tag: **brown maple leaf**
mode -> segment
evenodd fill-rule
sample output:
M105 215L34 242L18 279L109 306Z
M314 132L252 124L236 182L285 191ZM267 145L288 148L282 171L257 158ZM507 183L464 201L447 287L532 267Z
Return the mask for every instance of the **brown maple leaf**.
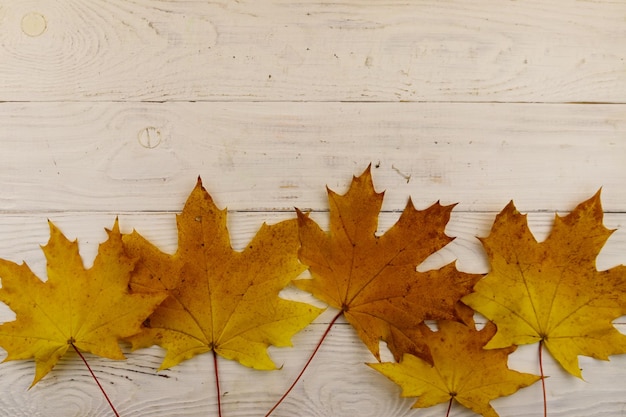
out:
M116 221L107 241L101 244L93 266L86 270L79 254L77 241L70 242L50 221L50 240L42 248L47 260L47 281L41 281L25 263L18 264L0 258L0 276L2 280L0 299L16 313L16 320L0 325L0 345L8 352L7 361L35 358L36 370L33 385L46 375L71 346L104 357L117 360L125 358L118 344L119 340L139 332L141 324L164 298L166 294L131 294L128 290L129 277L134 267L134 260L127 256L123 249L121 235Z
M212 351L228 359L236 360L244 365L258 369L276 369L267 352L268 345L291 346L291 337L310 323L322 310L307 304L283 299L278 296L279 292L304 270L297 258L298 241L296 220L287 220L271 226L264 224L254 238L241 253L231 248L226 221L226 211L217 208L199 179L196 186L190 195L181 214L177 216L179 238L177 251L173 256L164 253L135 232L123 238L128 251L139 258L138 265L130 286L137 291L165 291L170 295L147 320L141 333L129 339L135 349L156 344L168 350L160 369L169 368L200 353Z
M473 285L481 276L459 272L452 263L439 269L423 272L416 271L417 266L453 239L443 233L453 206L443 206L437 203L425 210L415 210L410 198L401 216L394 226L381 236L376 235L378 214L382 205L383 193L375 193L369 167L361 176L355 177L348 192L342 196L328 190L330 210L330 233L323 232L314 221L299 211L298 216L301 243L300 260L310 268L312 279L296 280L295 284L330 305L342 311L346 318L372 353L379 359L379 340L384 340L398 361L404 352L428 358L428 353L417 335L426 319L459 319L458 300L470 291Z
M459 322L441 321L438 325L438 331L426 330L423 337L432 355L432 365L419 358L406 353L400 363L377 363L368 365L380 372L401 387L403 397L418 397L412 408L426 408L442 403L454 401L486 417L499 417L490 404L491 400L512 394L521 388L528 386L539 380L539 376L514 371L507 367L508 356L517 348L513 346L499 349L486 350L483 347L496 331L496 327L490 322L480 331Z
M464 302L497 324L498 331L486 347L492 348L542 342L555 359L571 374L581 378L581 371L578 365L578 354L606 360L609 355L626 353L626 337L614 328L612 321L626 313L626 267L620 266L604 271L596 270L595 259L612 232L602 225L603 215L599 193L577 206L574 211L564 217L555 216L553 229L545 241L537 242L528 228L526 216L519 213L511 202L497 216L489 236L481 240L489 258L491 270L487 276L475 285L475 292L463 298Z

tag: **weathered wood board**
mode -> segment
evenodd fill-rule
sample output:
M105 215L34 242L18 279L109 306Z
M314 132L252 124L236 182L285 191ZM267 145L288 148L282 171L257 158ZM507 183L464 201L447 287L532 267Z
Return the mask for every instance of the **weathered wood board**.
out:
M199 175L219 206L228 208L233 246L242 249L264 220L270 223L294 216L294 207L309 211L323 225L327 224L326 186L343 193L351 180L370 164L377 190L386 190L379 231L390 228L410 196L419 209L438 201L457 204L446 232L457 239L419 267L434 268L455 260L464 272L487 272L488 265L477 236L486 236L497 212L513 199L540 240L548 234L554 214L567 212L601 188L606 227L617 229L597 260L600 270L626 263L626 3L621 1L373 1L309 2L305 1L9 0L0 2L0 257L18 262L24 260L43 278L46 265L40 247L48 240L47 218L53 221L71 238L78 238L87 266L117 215L125 232L135 228L169 253L176 249L176 216ZM420 416L445 416L446 406L411 410L412 399L401 399L399 388L362 363L375 360L345 322L336 324L308 372L273 416ZM204 416L217 414L212 356L204 354L157 374L164 352L157 347L133 352L124 346L129 360L119 362L87 356L122 416ZM34 362L16 361L0 364L0 417L111 416L111 411L77 355L70 355L30 391ZM335 313L330 310L294 339L294 348L270 349L281 371L254 371L221 359L223 417L262 417L290 384ZM609 363L582 357L585 381L568 376L549 357L546 364L549 416L617 416L626 413L626 356L615 356ZM537 384L493 403L502 417L542 415L541 386ZM510 367L538 374L536 346L525 346L512 355ZM310 296L289 289L284 296L319 304ZM471 417L472 413L456 405L451 415ZM13 320L12 311L2 306L0 321ZM626 334L626 317L616 324Z

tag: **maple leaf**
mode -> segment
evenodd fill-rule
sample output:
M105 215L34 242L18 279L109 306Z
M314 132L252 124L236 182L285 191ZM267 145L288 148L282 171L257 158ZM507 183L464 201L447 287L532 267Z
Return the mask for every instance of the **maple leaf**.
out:
M0 276L2 280L0 299L16 313L16 320L0 325L0 345L8 352L5 361L35 358L36 370L33 385L46 375L71 346L107 358L120 360L125 358L118 344L119 340L139 332L141 324L164 298L165 294L131 294L128 290L128 283L135 262L123 250L117 219L112 230L107 230L108 240L100 245L93 266L85 270L79 253L77 240L69 241L50 221L50 240L42 249L47 261L47 281L40 280L25 263L18 264L0 258Z
M489 236L481 240L489 259L491 270L485 278L476 284L473 293L464 297L463 301L495 323L498 331L486 347L491 348L542 342L561 366L574 376L582 377L577 355L582 355L607 360L609 355L626 353L626 337L613 328L612 321L626 313L626 267L620 266L604 271L596 270L595 259L612 232L602 225L603 214L599 192L590 199L578 205L573 212L563 217L555 216L553 229L545 241L537 242L528 228L526 217L518 212L511 201L496 218Z
M428 358L428 351L417 336L426 319L460 319L457 304L461 297L470 292L473 285L481 276L459 272L452 263L439 269L423 272L416 271L417 266L434 252L440 249L453 239L443 233L453 207L436 203L424 211L415 210L410 198L398 221L383 236L376 236L378 217L384 193L375 193L369 166L362 175L354 178L348 191L343 197L328 189L330 212L330 233L323 232L314 221L298 210L298 216L301 244L300 261L309 266L312 278L295 280L296 286L311 293L331 306L340 309L370 351L379 359L379 340L384 340L398 361L404 352Z
M170 295L147 320L141 333L129 339L135 349L156 344L168 350L160 369L169 368L200 353L213 351L223 357L257 369L276 369L267 352L267 346L291 346L291 337L310 323L322 310L307 304L283 299L278 296L279 292L304 270L297 258L298 241L296 220L287 220L271 226L264 224L253 239L241 253L231 248L226 221L226 210L218 210L199 179L177 220L179 237L177 252L173 255L166 255L136 232L123 237L128 251L140 258L136 271L131 281L131 289L138 291L165 291Z
M405 354L400 363L377 363L369 365L403 388L402 397L418 397L412 408L424 408L454 400L477 413L487 417L499 416L490 404L491 400L512 394L521 388L528 386L539 380L540 376L514 371L507 367L508 356L515 350L515 346L498 349L487 350L483 348L496 331L495 325L489 321L481 331L458 322L442 321L438 323L438 331L425 330L423 337L431 352L433 361L432 365L410 354Z

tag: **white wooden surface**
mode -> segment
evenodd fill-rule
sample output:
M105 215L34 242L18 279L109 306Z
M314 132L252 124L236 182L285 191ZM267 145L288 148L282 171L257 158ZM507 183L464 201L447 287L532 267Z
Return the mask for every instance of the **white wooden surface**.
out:
M198 174L219 205L230 208L229 223L235 247L242 247L263 221L273 222L293 216L293 206L312 210L317 221L326 223L325 184L341 192L371 162L376 188L387 190L380 231L390 226L410 195L421 209L440 199L444 204L458 202L447 232L458 239L421 265L427 269L457 259L460 270L485 273L488 266L476 237L487 235L495 214L511 199L526 213L538 238L546 237L554 211L567 211L602 187L606 226L617 229L598 259L599 269L626 263L626 1L596 1L372 1L314 2L286 0L229 1L103 0L1 0L0 5L0 257L27 262L42 276L46 270L39 246L48 240L46 218L55 221L68 236L79 238L86 265L117 214L125 231L135 228L169 252L176 248L175 212L179 211ZM348 325L337 324L308 372L274 416L443 416L446 406L411 411L412 400L399 398L399 388L362 363L374 360ZM130 353L124 363L88 357L122 416L216 416L212 356L202 355L164 372L155 373L164 352L153 348ZM28 391L35 367L30 361L0 363L0 416L110 416L111 412L78 358L69 354L42 382ZM221 360L224 417L261 416L274 404L299 370L334 313L330 311L294 339L294 349L270 349L282 371L258 372ZM549 416L617 416L626 414L626 355L607 363L583 358L585 382L566 375L547 359ZM502 416L542 415L539 384L493 403ZM535 346L519 348L509 364L517 370L538 373ZM471 416L471 412L455 407L453 416ZM289 292L288 296L315 302L310 296ZM0 320L12 320L12 313L3 307ZM626 318L616 324L626 333Z

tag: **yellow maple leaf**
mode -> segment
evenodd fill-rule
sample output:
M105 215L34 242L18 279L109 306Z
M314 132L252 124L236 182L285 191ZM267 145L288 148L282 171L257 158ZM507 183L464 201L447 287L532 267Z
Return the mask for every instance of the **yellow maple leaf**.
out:
M457 303L462 296L470 292L473 285L481 276L459 272L452 263L439 269L423 272L416 271L417 266L453 239L443 233L453 206L442 206L438 202L425 210L415 210L410 198L398 221L383 236L377 236L378 215L382 204L383 193L375 193L369 167L362 175L354 178L348 192L342 196L328 190L330 210L330 233L325 232L309 217L298 211L301 245L300 260L310 268L312 279L295 280L295 284L343 313L370 351L379 359L379 340L384 340L398 360L405 352L428 358L428 353L417 336L426 319L460 319Z
M190 195L181 214L177 216L179 238L177 252L173 255L165 254L136 232L123 237L128 251L139 258L137 269L131 281L131 288L137 291L165 291L170 295L147 320L141 333L129 339L135 349L156 344L168 350L160 369L169 368L200 353L213 351L223 357L257 369L276 369L267 352L267 346L291 346L291 337L310 323L322 310L304 303L286 300L279 297L279 292L304 270L297 258L298 240L296 219L289 220L273 225L263 225L254 238L241 253L231 248L226 221L226 211L217 208L199 179L196 186Z
M368 365L380 372L401 387L403 397L418 397L412 408L426 408L442 403L454 401L486 417L499 416L490 404L491 400L512 394L521 388L528 386L539 380L540 376L514 371L507 367L508 356L517 348L513 346L499 349L487 350L483 348L486 342L492 337L496 330L494 323L489 323L480 331L461 323L441 320L438 324L439 331L426 330L423 337L431 352L433 361L432 365L410 354L405 354L400 363L377 363Z
M120 360L125 358L118 344L119 340L139 332L141 324L164 298L165 294L131 294L128 290L129 277L134 267L134 260L125 255L117 220L112 230L107 230L108 240L100 245L93 266L86 270L79 254L77 241L70 241L50 222L50 240L42 249L47 261L47 281L41 281L25 263L17 264L0 258L0 277L2 281L0 300L7 304L16 314L16 320L0 325L0 344L7 352L6 361L35 358L36 370L32 386L47 374L72 345L79 349L107 358Z
M609 355L626 353L626 337L616 330L611 321L626 313L626 267L620 266L604 271L596 271L595 259L612 232L602 225L603 214L599 192L590 199L578 205L573 212L563 217L555 216L553 229L545 241L537 242L527 226L526 216L519 213L511 202L497 216L489 236L481 240L489 258L491 270L487 276L476 284L473 293L464 297L463 301L497 324L498 331L486 347L493 348L539 342L543 343L554 358L571 374L581 377L577 356L582 355L607 360Z

